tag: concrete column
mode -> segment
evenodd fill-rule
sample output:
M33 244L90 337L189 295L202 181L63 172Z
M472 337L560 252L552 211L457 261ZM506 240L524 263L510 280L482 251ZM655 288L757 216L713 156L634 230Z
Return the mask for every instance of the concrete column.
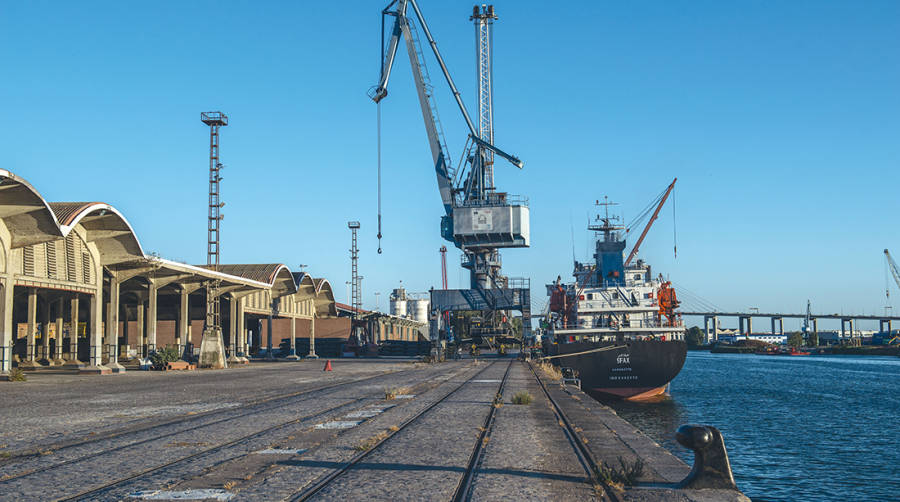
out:
M272 343L273 345L272 327L273 315L271 311L270 311L267 317L267 322L266 326L267 330L267 342L266 359L273 359L274 356Z
M818 338L817 322L817 318L812 318L811 320L812 322L813 328L813 332Z
M776 319L777 318L773 317L770 319L771 323L771 332L773 336L777 333L776 328Z
M743 335L745 333L744 328L744 317L739 317L738 320L738 333L739 335Z
M147 323L147 348L148 354L156 351L157 341L157 325L158 317L157 313L158 309L158 289L156 285L152 283L149 285L148 296Z
M78 332L79 310L79 299L77 296L71 300L70 307L70 320L69 341L70 354L69 361L73 363L79 363L78 356Z
M747 317L747 333L748 339L753 332L752 323L752 317Z
M783 322L783 318L780 318L778 319L779 323L779 335L784 335L784 329Z
M55 344L53 359L54 364L61 365L64 363L63 358L63 331L64 319L65 299L61 296L57 302L57 314L55 320L55 329L56 333Z
M184 350L183 339L184 341L187 337L190 313L189 315L189 293L182 287L180 295L180 304L178 320L178 326L176 334L176 340L177 350L179 354L182 354Z
M313 311L310 326L310 347L309 352L306 357L310 359L319 359L315 351L315 328L316 320L315 311Z
M145 309L143 302L139 302L136 307L137 343L139 348L138 353L138 358L143 358L148 355L146 334L144 325L145 317L144 313Z
M100 287L90 298L90 333L89 335L90 345L89 366L82 368L81 372L92 373L107 374L111 372L109 368L102 365L102 355L103 331L101 326L103 309L102 294L102 289Z
M42 312L41 323L42 344L41 347L41 360L42 364L52 365L50 350L50 339L51 311L52 302L48 299L45 303L45 307Z
M713 316L712 319L712 331L713 337L712 341L717 343L718 339L718 321L717 316Z
M236 356L243 362L248 362L246 355L248 353L247 342L247 333L245 325L245 319L243 303L243 298L235 298L236 326L236 333L238 338L237 343L237 352Z
M237 355L239 351L237 346L238 342L238 323L237 304L240 300L235 298L232 294L229 299L229 344L227 348L228 357L227 362L232 363L239 362Z
M289 353L286 359L299 360L300 358L296 352L296 325L297 319L294 317L290 317L291 329L291 340L290 344Z
M4 379L12 367L12 341L14 337L13 308L13 299L14 283L8 276L0 287L0 379Z
M854 326L854 320L850 318L849 322L850 340L853 341L855 337Z
M36 288L28 288L27 307L27 324L26 347L26 362L31 363L32 367L35 359L35 333L36 327L37 293Z
M109 308L109 313L107 319L107 341L109 358L107 366L115 373L124 372L125 368L118 363L119 334L120 289L118 280L111 276L109 284L109 298L108 302Z

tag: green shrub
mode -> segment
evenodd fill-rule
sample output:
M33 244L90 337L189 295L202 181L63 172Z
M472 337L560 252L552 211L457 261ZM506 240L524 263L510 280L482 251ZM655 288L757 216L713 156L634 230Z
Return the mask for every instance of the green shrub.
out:
M154 369L161 370L166 367L167 363L177 361L181 358L176 348L162 348L149 354L149 358Z
M532 403L533 398L528 391L521 391L514 394L512 399L512 403L518 405L527 405Z
M9 371L8 380L11 381L20 381L22 382L26 381L26 377L25 373L22 369L18 368L13 368Z

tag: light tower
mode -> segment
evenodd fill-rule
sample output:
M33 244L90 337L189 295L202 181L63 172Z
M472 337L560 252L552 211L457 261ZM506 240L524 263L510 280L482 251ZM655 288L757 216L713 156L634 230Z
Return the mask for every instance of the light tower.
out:
M207 266L214 271L218 271L220 256L220 227L222 218L221 209L225 204L220 199L220 184L222 180L220 173L223 166L219 161L219 128L228 125L228 116L219 111L201 113L201 121L210 127L208 232L207 237ZM217 279L206 282L207 302L206 323L201 340L199 366L209 368L226 368L224 344L221 326L220 303Z
M359 316L359 310L361 307L361 300L359 279L358 272L358 257L357 234L361 224L357 221L350 221L347 226L351 231L352 238L351 245L351 304L352 310L351 314L353 329L353 333L359 341L359 335L357 323Z

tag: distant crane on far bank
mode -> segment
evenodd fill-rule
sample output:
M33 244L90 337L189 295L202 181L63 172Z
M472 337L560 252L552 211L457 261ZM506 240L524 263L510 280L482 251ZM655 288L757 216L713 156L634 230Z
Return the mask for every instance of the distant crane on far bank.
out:
M884 253L887 265L890 270L891 274L899 289L900 289L900 268L893 259L888 249L884 249ZM886 297L889 298L890 296L890 291L888 286L886 283Z

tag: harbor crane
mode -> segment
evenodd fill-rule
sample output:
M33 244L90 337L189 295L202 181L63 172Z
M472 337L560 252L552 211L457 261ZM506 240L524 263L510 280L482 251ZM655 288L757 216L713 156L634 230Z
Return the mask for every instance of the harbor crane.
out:
M888 249L884 249L884 253L888 268L889 268L894 280L900 289L900 268L893 259ZM886 286L886 296L889 297L890 295L889 290Z
M494 183L494 158L499 157L521 169L524 164L520 159L494 145L492 93L492 25L497 16L492 5L474 6L470 19L476 26L478 78L477 124L473 121L443 59L416 0L392 0L382 11L382 62L379 83L370 90L369 96L379 107L388 94L388 85L402 38L405 43L430 148L439 191L444 210L441 220L441 236L463 252L462 266L470 271L470 290L436 290L432 295L432 308L439 310L480 310L494 317L493 313L514 310L523 311L523 324L530 324L530 288L526 280L514 280L502 275L499 249L528 247L530 243L528 199L498 191ZM454 168L451 163L446 142L434 99L434 90L417 30L422 33L439 67L467 128L467 136L460 163ZM384 30L392 18L392 27L388 33ZM496 316L505 320L506 315Z

